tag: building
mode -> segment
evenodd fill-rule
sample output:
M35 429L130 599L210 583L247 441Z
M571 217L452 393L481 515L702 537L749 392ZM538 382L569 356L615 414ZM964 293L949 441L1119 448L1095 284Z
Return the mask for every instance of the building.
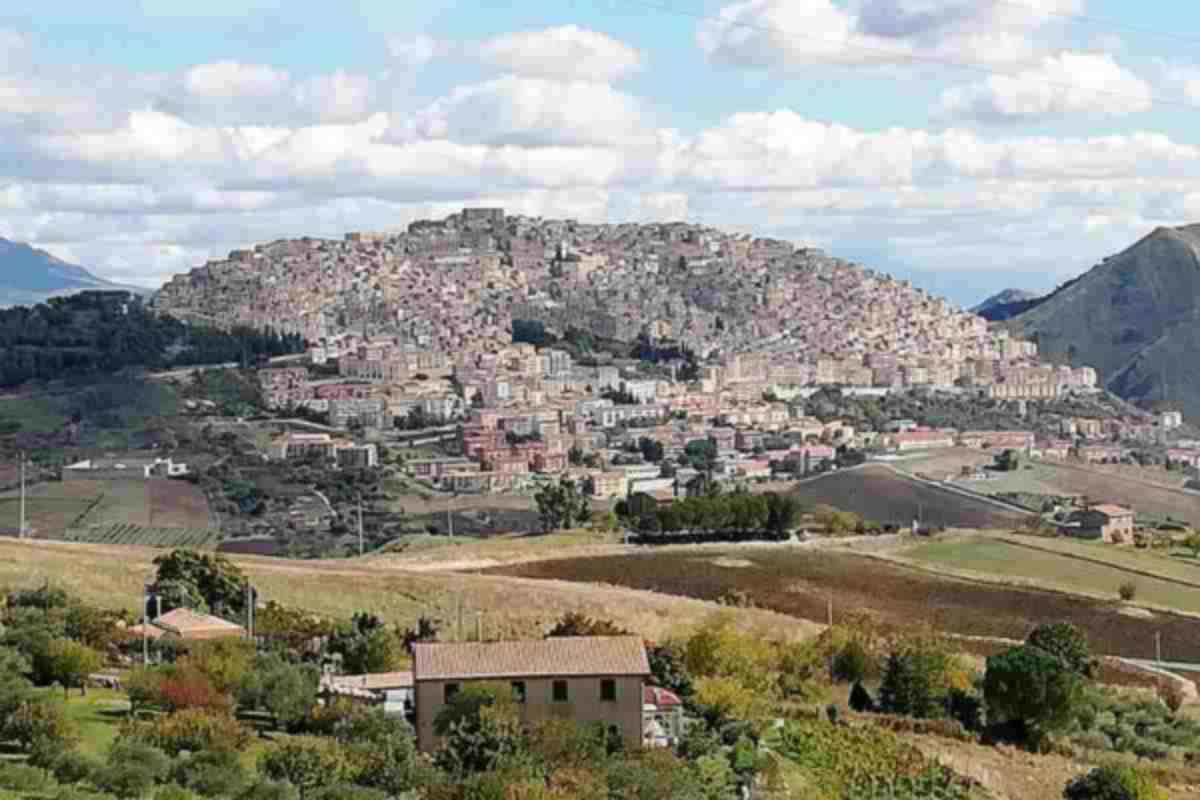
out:
M397 671L393 672L356 675L322 675L320 685L320 692L327 697L342 697L372 705L381 705L385 714L407 717L411 717L415 710L414 680L412 671Z
M109 459L88 459L63 467L62 477L64 481L73 480L147 480L182 476L189 473L186 463L176 463L170 458L131 458L127 459L111 458Z
M148 625L135 625L128 628L131 634L138 637L145 636L151 639L175 639L194 641L245 636L246 630L241 626L211 615L199 613L186 608L177 608L150 621Z
M663 688L652 686L645 686L643 693L643 715L644 719L643 738L643 745L649 747L675 747L684 734L686 726L682 701L675 693Z
M416 643L413 648L417 738L419 750L431 753L438 746L433 724L441 710L467 682L501 682L512 688L526 721L565 718L581 723L602 723L618 733L630 750L642 745L644 728L644 689L650 670L643 642L639 637L557 637L541 640L482 643Z
M1103 504L1088 508L1073 515L1072 521L1078 521L1078 535L1082 538L1099 539L1107 543L1129 543L1133 542L1134 524L1134 513L1131 509L1111 504Z

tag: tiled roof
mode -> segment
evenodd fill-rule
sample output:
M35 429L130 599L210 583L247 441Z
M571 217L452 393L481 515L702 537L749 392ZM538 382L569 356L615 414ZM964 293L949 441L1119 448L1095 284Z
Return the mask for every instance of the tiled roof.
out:
M648 675L650 671L642 639L624 635L620 637L554 637L550 639L486 643L419 643L414 646L414 676L417 681L435 679L482 679L516 677L616 675Z
M673 692L664 688L652 686L645 686L643 690L643 701L645 705L651 705L657 708L664 708L681 706L683 701Z
M1126 516L1132 514L1133 510L1114 504L1104 504L1094 506L1090 509L1110 516Z
M185 639L201 639L244 634L242 626L211 615L199 613L185 608L178 608L160 616L152 621L153 625Z

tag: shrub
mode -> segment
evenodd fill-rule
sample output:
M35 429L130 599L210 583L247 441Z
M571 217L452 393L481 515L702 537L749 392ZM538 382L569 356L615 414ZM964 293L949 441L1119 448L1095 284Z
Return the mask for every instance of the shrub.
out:
M1160 698L1172 714L1177 714L1181 709L1187 700L1187 696L1179 682L1174 680L1168 680L1158 686L1158 694Z
M78 752L72 751L61 754L53 763L51 770L56 779L63 784L75 784L89 780L100 766L98 762Z
M8 763L0 767L0 788L21 792L41 792L51 787L52 781L43 770L28 765Z
M1131 580L1122 583L1118 588L1118 594L1121 600L1128 602L1132 601L1136 597L1137 591L1137 583Z
M161 750L140 742L119 739L110 750L106 765L94 773L92 781L97 787L120 798L136 798L144 796L153 786L164 781L170 768L170 760Z
M948 693L945 699L945 708L948 715L962 725L966 730L977 732L983 729L983 699L973 692L953 687Z
M336 742L310 737L298 736L279 742L259 756L258 763L259 772L271 780L289 783L297 788L301 796L307 796L310 792L322 787L337 784L343 780L347 765L343 751Z
M875 711L875 702L866 688L859 682L855 682L849 696L849 704L852 710L862 713Z
M1166 795L1147 774L1133 767L1108 765L1096 768L1085 775L1077 777L1067 784L1063 793L1064 800L1165 800Z
M238 800L298 800L299 796L298 789L289 783L266 780L262 780L250 786L238 796Z
M246 784L247 775L238 758L238 754L231 752L201 751L193 754L175 765L171 776L177 784L204 797L232 797L239 793Z
M192 791L176 785L168 785L160 788L153 795L154 800L199 800L199 796Z
M850 683L859 683L868 677L870 669L870 658L862 644L857 640L850 640L835 653L831 666L831 676L836 681Z
M230 752L235 752L245 747L251 739L251 730L228 714L216 713L200 708L188 708L159 717L151 721L126 723L121 730L122 736L140 740L159 748L171 756L177 756L184 751L212 750Z
M916 638L900 644L889 656L879 694L879 708L885 712L925 718L940 716L943 712L945 700L951 681L951 668L955 666L952 655L944 645L934 639Z
M198 708L213 712L229 714L233 712L233 701L232 697L219 691L207 674L191 664L170 670L164 677L158 687L160 703L169 711Z

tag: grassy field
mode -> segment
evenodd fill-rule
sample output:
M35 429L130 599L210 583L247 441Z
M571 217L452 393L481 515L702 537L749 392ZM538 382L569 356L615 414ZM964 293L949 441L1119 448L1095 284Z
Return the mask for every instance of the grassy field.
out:
M1150 620L1130 615L1116 602L1022 586L964 580L855 553L782 547L711 549L703 552L672 549L645 553L552 560L499 568L494 574L617 585L712 600L744 592L756 605L818 622L825 621L831 599L835 615L850 609L871 609L891 624L904 625L925 622L949 633L1022 639L1039 623L1068 620L1082 627L1099 653L1145 658L1154 656L1154 632L1161 632L1165 653L1180 661L1200 661L1200 619L1156 612ZM1106 590L1115 595L1117 580Z
M482 612L486 637L520 638L540 635L566 612L573 611L615 620L625 627L649 638L660 638L694 625L725 609L712 603L610 586L588 586L570 582L543 582L496 576L464 574L437 574L406 569L402 557L300 562L237 555L232 559L249 574L264 601L273 600L328 616L347 618L357 611L369 611L397 624L412 625L421 615L438 619L450 626L457 622L460 604L469 630L474 630L476 612ZM136 547L109 547L60 542L0 540L0 589L37 586L48 580L101 607L135 609L143 584L153 575L152 560L161 551ZM757 609L729 609L741 625L769 636L809 636L818 629L804 621Z
M952 527L1013 529L1025 523L1027 516L1015 511L1009 511L991 504L909 479L884 466L869 466L859 469L842 471L796 485L792 493L802 501L811 505L827 504L842 510L853 512L873 521L908 526L918 515L927 525Z
M906 550L901 553L906 559L933 566L940 566L1006 578L1027 579L1066 590L1116 598L1118 586L1131 579L1137 586L1137 600L1158 606L1200 614L1200 570L1196 570L1197 585L1193 588L1162 580L1131 573L1119 558L1110 558L1111 567L1072 557L1064 547L1064 555L1057 555L985 537L970 540L927 543ZM1035 540L1039 547L1042 540Z

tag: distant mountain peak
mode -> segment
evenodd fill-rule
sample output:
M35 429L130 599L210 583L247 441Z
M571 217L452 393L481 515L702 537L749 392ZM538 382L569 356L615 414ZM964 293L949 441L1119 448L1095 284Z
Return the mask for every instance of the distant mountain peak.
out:
M0 237L0 306L6 306L41 302L53 296L91 289L102 290L126 290L140 292L144 290L117 284L95 276L83 267L65 261L45 251L20 242L16 242Z
M989 297L979 304L971 308L970 311L991 321L1004 321L1035 306L1041 299L1041 294L1020 289L1011 288L1002 291Z

